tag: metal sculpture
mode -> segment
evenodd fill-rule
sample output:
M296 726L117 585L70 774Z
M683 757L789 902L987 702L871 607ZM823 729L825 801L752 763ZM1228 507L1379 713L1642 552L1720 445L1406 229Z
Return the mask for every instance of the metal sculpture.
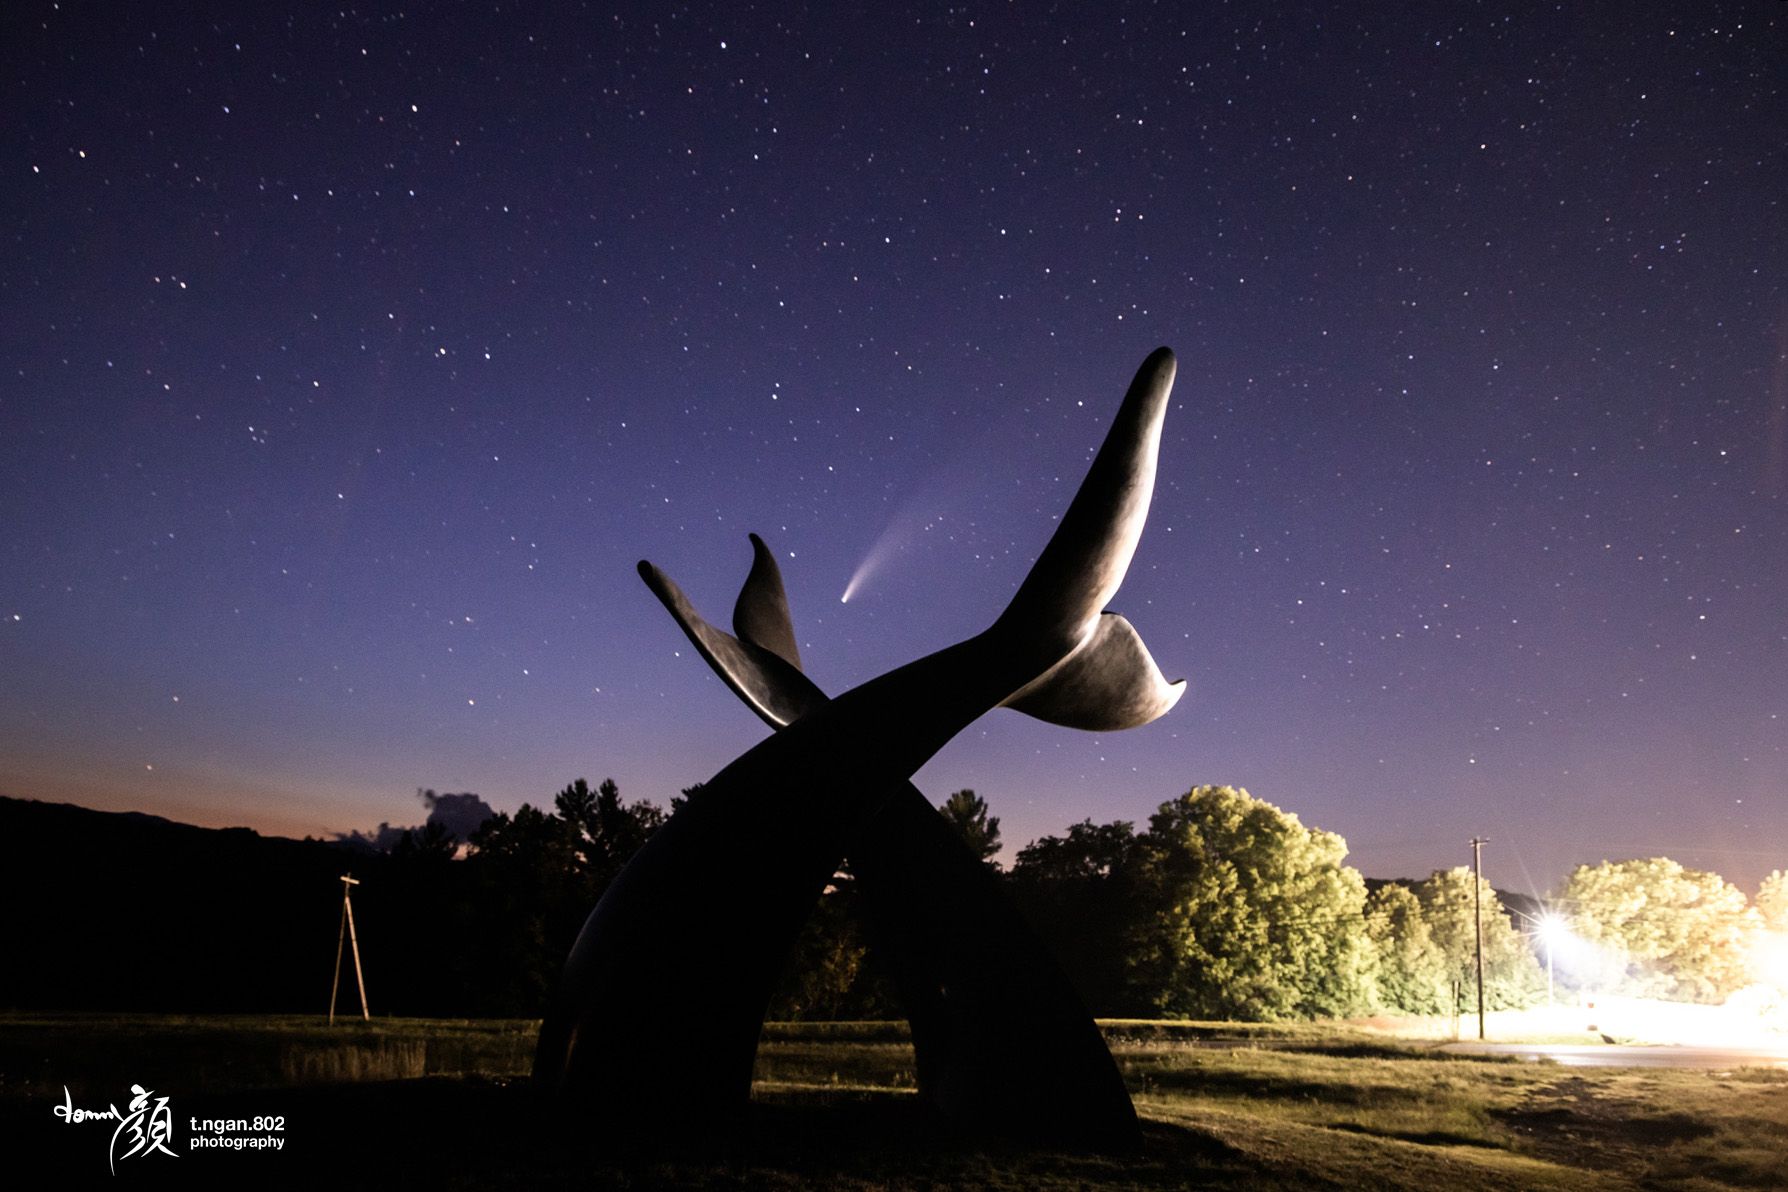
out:
M904 783L869 821L845 852L861 891L874 944L884 955L911 1027L919 1097L945 1120L968 1129L1120 1145L1132 1140L1137 1124L1123 1082L1095 1024L1068 979L990 871L911 783ZM773 729L787 726L786 713L803 714L826 698L798 672L759 666L740 643L749 642L798 667L779 568L764 542L753 533L754 563L734 610L735 639L702 620L667 576L645 563L641 574L710 665Z
M1136 1140L1135 1114L1096 1027L1053 961L997 885L908 780L912 773L959 731L992 707L1007 706L1053 723L1102 731L1147 724L1176 703L1184 683L1167 683L1129 622L1103 608L1122 582L1146 519L1175 359L1161 348L1144 361L1077 495L1011 603L987 631L829 699L802 674L779 571L755 534L753 567L734 609L734 637L704 621L670 579L643 561L641 575L713 667L752 709L779 731L720 771L657 833L606 890L575 943L542 1028L533 1075L545 1089L630 1120L683 1123L708 1119L746 1101L761 1019L793 940L843 857L852 857L878 937L886 943L913 1030L921 1096L951 1122L970 1130L1043 1135L1061 1142L1120 1148Z

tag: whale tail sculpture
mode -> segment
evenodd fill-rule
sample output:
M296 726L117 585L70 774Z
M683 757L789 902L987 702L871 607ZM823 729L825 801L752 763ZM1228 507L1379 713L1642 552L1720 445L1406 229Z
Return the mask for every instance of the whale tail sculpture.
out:
M945 1121L964 1130L1091 1141L1117 1147L1135 1139L1136 1121L1124 1085L1102 1037L1069 980L996 878L914 786L906 782L847 845L847 861L857 884L873 944L886 964L911 1029L919 1098ZM734 638L701 619L670 580L647 563L641 573L699 651L742 698L776 728L826 699L801 673L779 567L763 540L752 534L753 564L734 609ZM1114 715L1079 690L1056 691L1060 706L1079 709L1077 721L1110 725Z
M978 639L1011 656L1054 656L1046 666L996 703L1062 726L1102 731L1139 727L1168 712L1184 692L1184 682L1167 682L1128 619L1103 607L1119 588L1138 544L1152 494L1161 428L1175 369L1172 353L1160 348L1144 362L1085 480L1051 540L999 620ZM803 675L780 571L762 539L752 533L753 564L734 607L735 638L703 620L677 586L648 561L639 563L639 572L711 666L747 705L774 728L786 727L825 698Z
M1104 607L1123 580L1146 518L1175 360L1164 348L1144 361L1081 488L1018 593L989 630L829 699L804 675L775 559L754 534L754 563L734 610L734 636L707 623L663 572L642 561L640 573L705 658L749 707L779 731L726 767L655 835L605 892L575 944L541 1031L534 1072L540 1086L632 1120L705 1118L745 1100L762 1015L791 943L831 874L848 852L866 882L872 917L896 951L898 977L913 1025L922 1096L957 1123L1114 1147L1135 1141L1136 1118L1103 1042L1064 978L993 882L907 779L954 734L992 707L1006 706L1055 723L1102 730L1145 724L1173 706L1184 686L1166 681L1129 623ZM971 934L949 920L965 912L979 930Z

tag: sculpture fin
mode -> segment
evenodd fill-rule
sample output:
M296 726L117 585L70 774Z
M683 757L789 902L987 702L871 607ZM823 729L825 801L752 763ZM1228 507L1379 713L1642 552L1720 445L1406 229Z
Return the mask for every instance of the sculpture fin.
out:
M778 656L797 670L802 668L780 570L773 554L758 535L750 533L754 555L752 566L736 602L733 613L733 629L738 637Z
M1002 705L1054 724L1094 731L1114 731L1148 724L1173 707L1185 690L1185 680L1167 682L1138 634L1122 615L1105 611L1085 644L1051 669L1007 699Z
M748 640L741 640L708 623L698 614L677 585L650 562L641 560L638 573L684 631L697 650L728 686L759 716L776 729L787 726L827 698L801 671L776 653Z
M1120 587L1141 536L1153 490L1162 426L1177 366L1173 352L1162 347L1150 354L1140 367L1087 474L1054 533L995 627L1012 649L1040 653L1051 666L1088 641L1098 627L1101 612Z

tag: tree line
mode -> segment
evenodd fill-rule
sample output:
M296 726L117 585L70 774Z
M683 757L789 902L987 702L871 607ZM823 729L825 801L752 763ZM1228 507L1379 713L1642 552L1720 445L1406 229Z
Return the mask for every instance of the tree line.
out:
M996 870L1097 1015L1266 1020L1390 1013L1436 1016L1474 1005L1477 925L1482 916L1486 1007L1493 1010L1528 1007L1548 996L1547 949L1552 949L1554 987L1717 1002L1754 979L1757 953L1772 932L1788 932L1788 880L1776 873L1753 904L1725 880L1661 858L1578 866L1551 904L1573 947L1564 964L1532 911L1512 912L1496 890L1465 867L1437 870L1423 880L1370 882L1346 863L1345 841L1235 787L1206 784L1161 804L1146 824L1082 822L1019 849L1008 871L999 869L1000 828L985 799L968 789L952 793L938 809L975 853ZM493 816L471 836L463 862L451 862L452 842L439 833L406 837L391 854L397 884L432 898L461 898L461 915L499 937L510 955L483 961L514 975L471 1013L531 1013L540 1004L588 910L619 869L670 813L649 802L625 803L611 780L592 789L581 779L556 795L552 809ZM899 1006L863 915L847 857L797 942L770 1013L783 1019L897 1017Z
M1084 821L1018 849L1009 869L999 870L1000 820L973 790L950 794L939 811L1004 883L1098 1016L1265 1020L1385 1013L1450 1014L1474 999L1475 898L1482 908L1487 1007L1521 1008L1547 996L1547 959L1558 987L1717 1002L1754 981L1788 940L1788 876L1773 873L1753 901L1719 877L1658 858L1578 866L1552 900L1554 933L1531 910L1512 913L1495 890L1461 866L1412 881L1370 882L1348 864L1343 840L1233 786L1200 786L1162 804L1145 824ZM380 1014L537 1016L586 915L628 860L696 788L663 806L624 800L614 782L576 780L544 806L491 815L463 838L434 816L426 826L351 842L288 841L50 805L0 799L0 816L16 846L6 873L20 900L53 891L46 914L24 918L0 1004L14 1008L310 1011L324 1004L323 969L333 955L344 871L362 879L353 896L370 997ZM887 1018L900 1014L846 859L795 945L770 1014L780 1018Z

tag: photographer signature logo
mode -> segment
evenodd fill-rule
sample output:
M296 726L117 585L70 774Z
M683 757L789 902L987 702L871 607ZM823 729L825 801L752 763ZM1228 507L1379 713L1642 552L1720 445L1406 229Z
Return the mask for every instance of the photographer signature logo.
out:
M64 1102L53 1107L54 1115L70 1125L96 1121L115 1121L117 1125L112 1133L109 1156L112 1173L116 1175L116 1161L121 1158L127 1159L159 1153L171 1158L179 1157L166 1145L172 1140L173 1123L168 1097L159 1096L137 1084L132 1084L128 1113L121 1113L114 1104L103 1110L74 1108L68 1088L64 1087ZM119 1149L121 1141L127 1148L121 1154Z

